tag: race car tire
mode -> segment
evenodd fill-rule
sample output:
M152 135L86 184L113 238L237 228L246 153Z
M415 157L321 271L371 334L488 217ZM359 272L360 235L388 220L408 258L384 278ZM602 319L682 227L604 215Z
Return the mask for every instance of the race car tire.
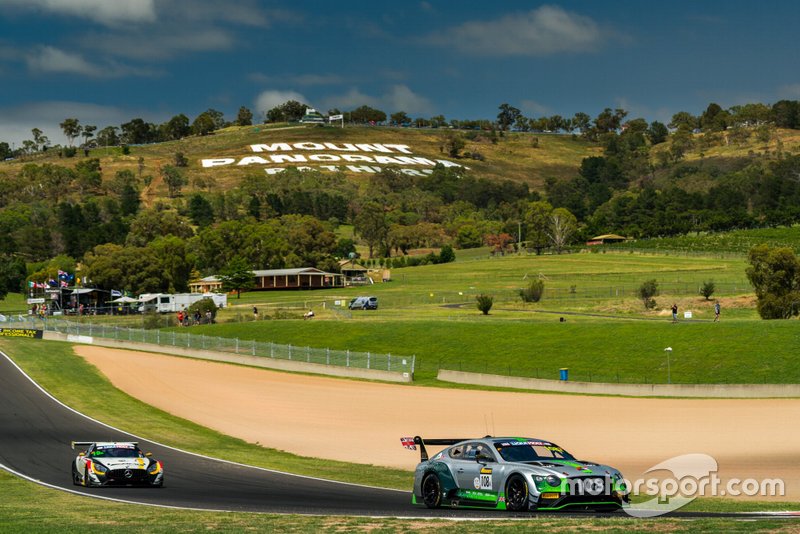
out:
M83 484L81 480L80 475L73 461L71 469L72 471L72 477L73 485L79 486Z
M83 484L86 487L93 487L95 486L89 476L88 465L85 469L84 475Z
M438 476L434 473L428 473L423 479L421 485L421 489L423 501L427 508L432 509L440 507L442 502L441 483Z
M528 503L529 492L527 483L521 475L515 474L510 477L506 483L505 493L506 505L506 509L513 512L523 511L527 509Z

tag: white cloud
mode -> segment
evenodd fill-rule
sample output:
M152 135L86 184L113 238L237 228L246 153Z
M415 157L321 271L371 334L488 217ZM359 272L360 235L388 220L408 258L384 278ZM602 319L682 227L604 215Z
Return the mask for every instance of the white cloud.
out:
M405 111L411 114L426 114L434 111L434 107L430 100L425 97L414 92L405 85L393 85L384 95L374 96L363 93L358 88L350 88L346 93L339 95L331 95L321 100L323 109L330 109L351 110L364 105L383 110L388 114L398 111Z
M372 107L379 107L381 103L379 98L373 97L365 94L356 88L350 88L346 93L339 95L333 95L322 99L323 109L329 109L350 110L365 105Z
M30 70L38 72L73 73L96 77L103 74L102 70L96 66L92 65L79 55L66 52L50 46L42 46L37 49L35 53L27 56L26 61Z
M535 101L528 99L521 101L520 106L521 110L525 113L529 115L547 115L551 112L550 108Z
M428 37L426 41L433 44L456 48L466 53L485 56L546 56L564 52L578 52L594 50L601 44L604 34L597 23L588 17L568 12L557 6L546 5L525 13L510 14L498 19L485 21L471 21Z
M164 118L147 111L129 110L117 107L70 101L44 101L24 104L17 106L5 108L0 108L0 115L3 119L0 123L0 140L20 147L23 140L32 138L31 129L40 128L53 144L65 144L66 140L59 125L64 119L72 117L78 118L82 125L90 124L95 125L100 129L110 125L116 126L129 121L135 117L140 117L147 121L163 122Z
M84 43L87 48L91 48L92 43L102 42L104 52L116 56L139 60L148 61L171 58L186 52L200 52L231 49L234 45L234 34L226 30L215 28L187 28L177 29L173 28L168 31L162 28L146 29L136 33L123 33L117 32L105 34L90 34L84 37Z
M394 111L406 111L407 113L422 114L432 113L434 110L432 103L426 98L415 93L405 85L395 85L383 99L387 105L388 109Z
M0 5L6 5L20 8L35 9L39 11L85 18L105 25L114 26L125 24L143 22L153 22L156 18L154 0L0 0Z
M267 90L260 93L256 98L255 113L257 115L261 114L290 100L293 100L310 105L310 103L306 97L299 93L294 91Z
M118 77L128 75L153 76L157 72L147 69L130 67L111 62L105 62L101 64L91 64L79 54L72 53L50 46L39 46L32 52L25 55L25 60L30 70L37 73L53 73L76 74L92 77L105 78Z

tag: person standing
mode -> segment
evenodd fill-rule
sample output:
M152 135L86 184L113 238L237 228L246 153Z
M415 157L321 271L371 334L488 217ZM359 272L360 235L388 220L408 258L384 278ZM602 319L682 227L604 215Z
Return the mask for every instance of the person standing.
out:
M678 307L676 303L674 303L672 307L672 313L673 323L677 323L678 319Z
M253 312L254 320L258 320L258 311L256 306L253 306Z
M715 317L713 321L713 322L717 322L719 321L721 308L719 301L716 301L714 307Z

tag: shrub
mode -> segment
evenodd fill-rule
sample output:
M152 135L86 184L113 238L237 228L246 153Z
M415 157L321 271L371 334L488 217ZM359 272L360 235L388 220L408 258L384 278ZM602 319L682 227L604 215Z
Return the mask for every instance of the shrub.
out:
M439 263L447 263L455 261L455 254L451 245L446 244L441 248L439 256Z
M187 310L187 311L192 317L196 311L199 311L203 324L206 320L206 312L211 311L212 322L214 321L218 309L217 307L211 298L204 298L192 304Z
M477 307L484 315L488 315L490 310L493 305L493 297L488 295L481 294L476 297Z
M651 279L642 283L638 291L639 296L643 303L646 309L651 309L655 307L656 303L655 299L652 297L658 296L659 293L657 280Z
M700 289L700 294L705 297L706 300L710 300L710 297L714 294L715 290L715 283L712 281L705 281Z
M544 281L540 279L534 279L529 283L528 287L519 290L519 294L523 302L539 302L543 294L544 288Z

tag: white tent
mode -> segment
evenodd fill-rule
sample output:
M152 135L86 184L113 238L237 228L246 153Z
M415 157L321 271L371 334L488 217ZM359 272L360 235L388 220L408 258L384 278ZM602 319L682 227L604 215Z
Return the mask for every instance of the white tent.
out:
M115 303L129 303L138 302L137 299L132 298L127 296L122 296L108 302Z

